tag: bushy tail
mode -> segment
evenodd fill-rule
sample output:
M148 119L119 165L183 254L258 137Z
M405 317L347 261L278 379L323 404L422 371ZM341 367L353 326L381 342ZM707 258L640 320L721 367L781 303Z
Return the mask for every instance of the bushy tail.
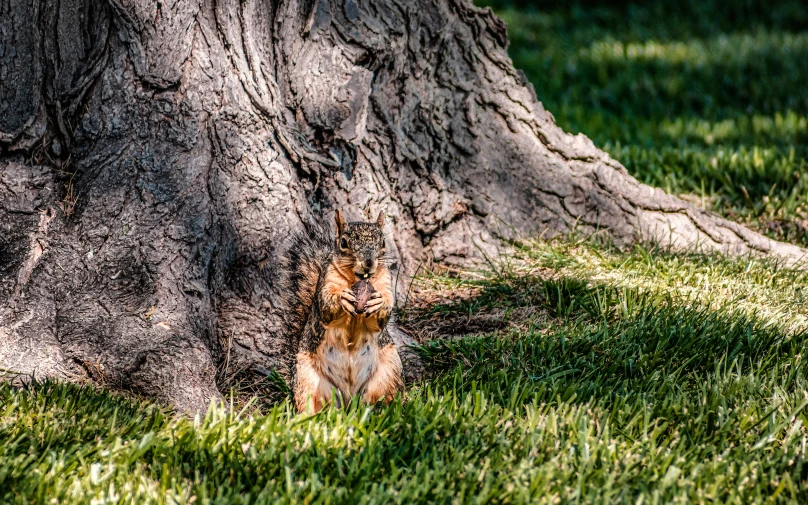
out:
M333 240L332 232L321 224L316 224L296 233L289 239L282 262L281 288L283 292L280 298L285 300L284 312L285 326L288 332L287 340L291 357L297 353L301 337L311 313L319 279L332 254Z

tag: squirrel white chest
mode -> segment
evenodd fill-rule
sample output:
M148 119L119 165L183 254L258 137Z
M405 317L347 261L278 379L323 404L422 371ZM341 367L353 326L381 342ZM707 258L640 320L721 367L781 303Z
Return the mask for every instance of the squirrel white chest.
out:
M380 332L373 319L360 316L338 320L326 328L324 337L317 351L322 367L322 372L347 398L359 394L375 371L379 361L378 336Z

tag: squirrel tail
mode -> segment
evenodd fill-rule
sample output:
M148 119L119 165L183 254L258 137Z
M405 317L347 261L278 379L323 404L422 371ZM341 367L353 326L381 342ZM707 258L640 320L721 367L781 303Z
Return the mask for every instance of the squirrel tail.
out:
M318 285L322 272L330 258L334 247L332 232L321 224L315 224L297 232L289 238L282 261L281 289L285 292L281 298L284 302L283 312L286 320L285 329L288 333L286 341L290 346L291 355L296 354L304 330L311 313Z

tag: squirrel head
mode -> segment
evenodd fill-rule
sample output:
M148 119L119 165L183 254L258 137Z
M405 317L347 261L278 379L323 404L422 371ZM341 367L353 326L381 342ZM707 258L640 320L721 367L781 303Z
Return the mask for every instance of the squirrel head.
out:
M335 215L336 227L336 257L340 267L352 270L357 278L364 279L374 275L385 254L385 244L383 231L384 215L380 212L375 222L346 222L341 210L337 210Z

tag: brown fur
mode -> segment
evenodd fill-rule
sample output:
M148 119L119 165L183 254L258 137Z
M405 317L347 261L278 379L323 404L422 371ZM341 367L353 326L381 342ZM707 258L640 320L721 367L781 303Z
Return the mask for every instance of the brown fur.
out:
M297 381L295 395L295 405L298 411L301 412L310 409L314 412L321 410L325 404L330 402L332 389L333 385L324 380L319 370L319 364L317 358L310 353L302 352L297 354L296 375Z
M388 344L379 351L378 364L375 373L367 383L363 397L363 400L368 403L374 403L383 399L386 405L392 400L397 392L403 388L402 378L402 363L399 355L394 345Z

